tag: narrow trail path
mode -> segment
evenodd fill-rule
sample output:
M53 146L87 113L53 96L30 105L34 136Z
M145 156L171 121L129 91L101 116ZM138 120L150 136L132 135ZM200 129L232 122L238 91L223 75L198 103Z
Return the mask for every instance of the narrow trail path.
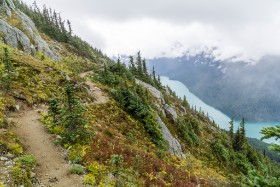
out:
M34 155L37 160L37 165L34 172L38 175L37 177L43 186L53 186L62 187L83 186L83 177L81 176L70 174L69 171L70 166L64 158L63 151L61 147L54 144L52 135L48 133L44 125L38 120L42 117L38 112L38 110L29 110L21 113L18 117L13 119L15 121L19 124L19 127L15 130L18 135L23 143L27 146L27 153Z
M104 95L101 90L101 89L95 86L95 84L90 81L91 80L86 79L86 86L87 84L90 88L90 94L92 94L96 100L95 101L94 103L99 104L105 103L110 100L105 96ZM92 73L94 72L91 71L86 72L80 73L80 77L85 78L87 74Z
M22 142L27 148L27 153L34 155L37 161L37 165L34 172L36 173L38 178L40 182L40 187L50 187L48 186L57 187L79 187L83 186L83 177L69 173L70 164L65 160L66 156L61 146L53 144L53 135L47 132L47 129L45 128L43 123L38 120L42 117L39 111L46 111L48 108L40 106L37 110L32 109L19 112L13 120L19 124L19 127L14 129L17 134ZM91 82L87 79L86 83L90 88L89 93L93 95L97 99L94 103L98 104L102 103L106 103L109 99L103 95L102 91ZM80 74L83 79L88 73L92 73L92 71L88 71Z

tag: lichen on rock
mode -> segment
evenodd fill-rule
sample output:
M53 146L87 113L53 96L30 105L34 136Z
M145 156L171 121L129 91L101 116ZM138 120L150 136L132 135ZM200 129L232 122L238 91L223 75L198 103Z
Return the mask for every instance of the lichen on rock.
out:
M35 25L31 19L23 13L15 8L15 6L11 0L5 0L7 1L2 0L0 3L0 30L1 34L0 36L0 40L8 45L23 51L29 54L36 55L36 52L44 53L46 57L59 62L62 58L54 53L50 48L48 44L43 40ZM19 24L11 24L15 22Z
M165 139L168 143L169 145L168 147L168 151L172 154L176 155L181 158L185 158L185 154L182 152L182 148L180 144L177 139L173 137L169 130L159 116L157 117L157 121L161 127L162 132Z

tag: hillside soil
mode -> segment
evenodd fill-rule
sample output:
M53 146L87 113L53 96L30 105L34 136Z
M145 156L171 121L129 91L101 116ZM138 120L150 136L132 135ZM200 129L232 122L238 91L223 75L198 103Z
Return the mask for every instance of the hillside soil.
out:
M15 129L23 144L26 145L26 153L34 155L37 161L37 165L34 172L36 173L40 183L45 186L59 186L63 187L76 186L83 186L83 176L74 175L69 173L70 164L65 160L66 156L64 151L59 145L55 145L53 142L54 139L52 135L48 133L43 123L38 120L42 117L40 114L41 111L46 109L46 107L40 107L40 109L34 110L26 110L22 112L16 118L12 119L19 124L19 127Z
M94 83L90 82L87 78L86 80L86 85L88 85L90 89L90 91L94 97L95 98L95 102L93 103L100 104L105 103L109 100L102 92L100 88L96 87ZM87 74L92 73L94 72L91 71L86 72L80 73L80 77L85 78Z
M46 186L57 186L61 187L78 186L83 186L83 176L73 175L68 172L71 166L66 159L67 157L65 152L61 146L53 144L55 139L47 130L44 126L45 125L38 120L42 117L40 113L47 110L47 108L44 104L35 109L23 110L15 114L16 118L11 119L19 125L19 127L14 129L15 131L23 143L26 147L26 153L34 155L37 161L37 165L34 171L37 175L37 180L38 178L40 184ZM95 104L105 103L109 100L102 92L100 88L96 87L93 83L86 79L86 85L90 87L90 92L95 98ZM79 74L83 78L88 74L93 72L90 71Z

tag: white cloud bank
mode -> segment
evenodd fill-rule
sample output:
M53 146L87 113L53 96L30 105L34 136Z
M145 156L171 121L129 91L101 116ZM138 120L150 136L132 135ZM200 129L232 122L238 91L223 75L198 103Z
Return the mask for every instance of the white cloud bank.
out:
M280 55L280 1L276 0L198 0L194 1L188 0L104 0L86 0L80 1L58 0L36 0L39 5L45 4L55 9L59 12L62 12L62 16L71 20L76 34L80 36L96 47L101 49L109 56L124 54L128 55L133 54L140 50L145 57L149 58L166 56L171 57L181 56L187 51L194 54L203 50L210 51L215 58L221 60L232 58L236 60L253 61L257 61L262 57L266 55ZM24 0L30 4L35 0Z

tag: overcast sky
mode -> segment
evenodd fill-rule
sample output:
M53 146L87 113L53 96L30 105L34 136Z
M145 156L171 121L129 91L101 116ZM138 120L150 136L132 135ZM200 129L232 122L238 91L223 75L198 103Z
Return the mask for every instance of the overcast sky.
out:
M35 0L40 7L44 4L48 7L50 7L61 13L64 19L68 19L72 22L74 33L86 40L95 47L99 48L109 56L124 54L128 55L133 54L140 50L146 58L160 57L164 56L171 57L181 56L185 53L195 54L202 51L208 51L217 59L225 60L234 57L235 60L256 61L266 55L280 55L280 0L78 0ZM34 0L23 0L31 5Z

